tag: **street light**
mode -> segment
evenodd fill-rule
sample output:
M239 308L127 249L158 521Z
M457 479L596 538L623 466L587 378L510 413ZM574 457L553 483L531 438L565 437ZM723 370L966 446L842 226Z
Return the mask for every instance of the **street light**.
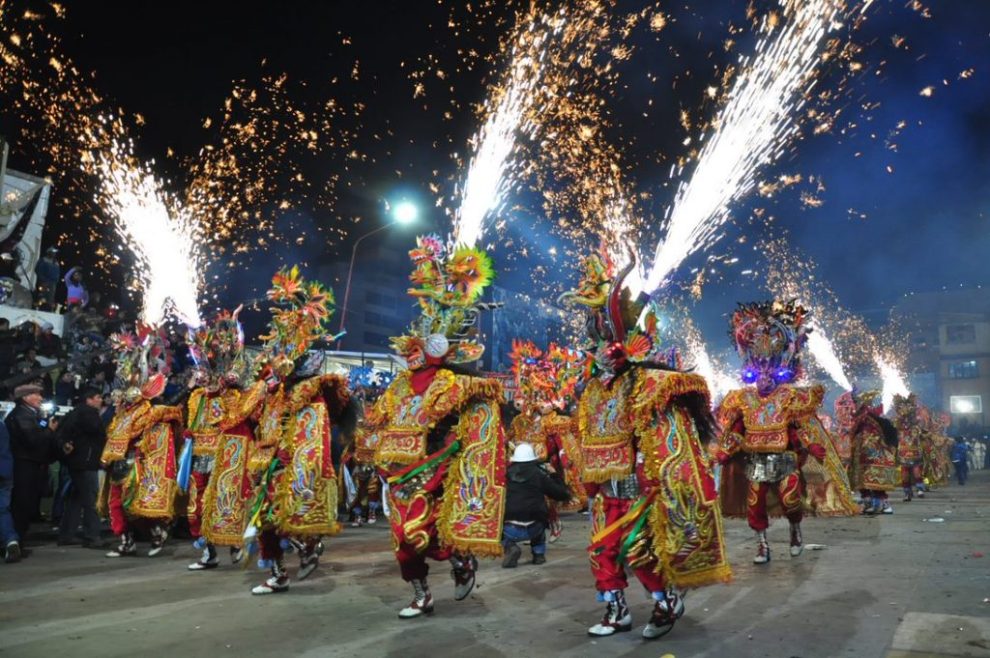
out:
M411 201L404 199L397 203L391 210L392 221L387 223L360 236L354 243L346 283L338 333L343 333L348 306L353 270L358 246L364 239L380 232L396 224L406 225L415 222L419 213L418 207ZM340 349L343 337L342 335L337 341L337 349Z

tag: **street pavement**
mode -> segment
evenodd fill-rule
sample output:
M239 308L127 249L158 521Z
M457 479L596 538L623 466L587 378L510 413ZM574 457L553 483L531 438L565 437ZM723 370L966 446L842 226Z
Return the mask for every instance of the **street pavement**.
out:
M627 591L636 626L632 632L602 639L588 638L586 628L599 620L603 605L596 602L586 556L587 516L566 515L563 538L551 546L545 566L528 565L526 552L518 569L504 570L497 561L482 561L477 587L467 601L454 602L448 565L437 564L430 579L437 609L432 617L402 622L395 613L410 600L411 590L399 579L385 523L351 529L330 540L319 570L284 594L256 597L248 591L265 576L252 565L245 569L228 564L205 573L185 570L198 555L188 542L172 542L161 557L108 559L96 550L36 542L29 557L17 565L0 565L0 656L198 657L253 656L492 657L500 656L797 657L914 658L952 656L990 656L990 472L977 472L965 488L952 484L910 504L894 498L894 516L806 520L804 541L825 546L792 560L787 553L787 522L776 520L769 533L774 553L770 565L752 565L754 542L744 521L727 520L726 533L735 575L733 583L689 592L686 613L669 636L649 643L639 636L651 608L647 596L637 585Z

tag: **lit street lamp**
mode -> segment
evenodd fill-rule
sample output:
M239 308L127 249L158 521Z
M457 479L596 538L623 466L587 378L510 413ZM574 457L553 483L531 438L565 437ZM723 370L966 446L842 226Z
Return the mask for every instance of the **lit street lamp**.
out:
M366 238L378 233L398 223L403 225L413 223L418 217L419 210L415 203L407 200L402 200L393 207L392 212L393 220L362 235L354 241L346 282L343 303L341 310L338 333L343 333L346 319L354 265L359 244ZM339 351L344 336L342 334L336 344Z

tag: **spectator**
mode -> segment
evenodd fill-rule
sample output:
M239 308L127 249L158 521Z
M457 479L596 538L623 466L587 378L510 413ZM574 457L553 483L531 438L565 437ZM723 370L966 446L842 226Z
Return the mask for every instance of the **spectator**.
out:
M85 308L89 302L89 295L83 280L83 272L81 268L77 266L69 270L65 275L64 280L67 287L67 307L71 309L76 308Z
M969 447L961 437L955 440L950 452L950 458L955 469L958 485L965 485L968 475Z
M37 360L37 352L35 348L30 347L21 355L16 364L16 370L20 373L25 373L42 368L42 364Z
M58 359L62 354L62 343L60 337L54 333L52 324L48 322L43 322L40 327L40 331L36 339L37 353L41 356L50 359Z
M55 385L54 400L56 405L61 406L68 406L74 402L77 389L77 381L78 375L70 370L63 371Z
M0 318L0 378L7 378L14 370L17 358L17 342L15 334L10 328L10 322L5 318Z
M507 473L507 493L502 542L505 552L502 566L507 569L516 567L522 551L517 542L530 541L533 565L545 564L546 542L546 532L549 512L546 497L563 502L570 500L570 491L557 474L548 472L547 467L538 461L531 444L521 442L514 450Z
M35 266L36 282L36 308L44 310L54 310L55 293L61 273L60 266L57 260L57 248L53 246L48 248Z
M41 416L42 387L32 384L26 384L17 387L13 393L17 404L4 421L10 436L11 451L14 461L12 498L11 507L15 530L22 541L26 537L30 524L37 511L48 480L48 465L54 460L55 444L54 433Z
M10 511L13 482L14 462L11 452L10 437L5 425L0 424L0 543L4 548L4 560L8 563L18 562L21 554L19 540Z
M93 373L93 375L87 384L87 386L94 388L100 391L102 395L108 395L110 392L110 385L107 378L106 369L96 369Z
M82 545L100 547L100 520L96 510L99 482L100 460L106 440L105 430L101 417L103 394L95 388L88 387L83 390L80 403L61 421L58 434L64 455L63 463L68 469L72 485L71 492L62 517L58 543L62 545L74 543L74 535L81 516L83 524Z

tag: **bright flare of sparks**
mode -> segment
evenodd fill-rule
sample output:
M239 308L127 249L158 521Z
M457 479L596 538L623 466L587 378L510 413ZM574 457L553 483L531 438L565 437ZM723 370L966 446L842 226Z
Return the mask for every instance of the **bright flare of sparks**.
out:
M482 237L486 218L503 208L513 179L508 173L512 165L511 156L516 147L519 133L534 126L526 115L531 111L542 76L543 58L547 40L561 30L566 19L562 13L552 19L544 15L540 21L531 13L528 27L520 31L512 49L511 62L499 95L494 101L494 106L474 140L476 151L470 163L461 194L461 202L456 212L454 227L455 242L475 246Z
M815 326L813 330L808 336L807 347L819 366L832 378L834 382L846 391L851 391L853 387L846 375L841 361L838 357L830 340L824 334L819 327Z
M757 43L752 63L745 57L741 62L741 72L729 92L728 99L715 123L716 129L700 152L694 173L690 180L679 184L672 209L668 209L665 238L658 246L646 283L651 292L663 285L667 278L688 256L718 239L717 231L728 219L730 205L753 189L758 169L775 161L799 129L792 116L804 103L803 92L821 60L819 53L826 34L837 26L836 18L841 6L834 0L781 0L787 23L773 36L764 36Z
M882 402L884 411L890 411L893 407L893 401L895 394L906 398L910 393L905 381L900 371L889 361L879 354L874 355L875 362L880 372L882 383Z
M143 293L141 320L152 327L161 324L169 314L190 326L195 327L201 323L198 311L197 293L202 283L195 247L198 242L195 227L195 220L187 210L166 197L155 177L146 167L136 164L131 146L114 139L107 150L96 152L95 169L101 180L97 201L113 216L115 230L135 256L137 277Z

